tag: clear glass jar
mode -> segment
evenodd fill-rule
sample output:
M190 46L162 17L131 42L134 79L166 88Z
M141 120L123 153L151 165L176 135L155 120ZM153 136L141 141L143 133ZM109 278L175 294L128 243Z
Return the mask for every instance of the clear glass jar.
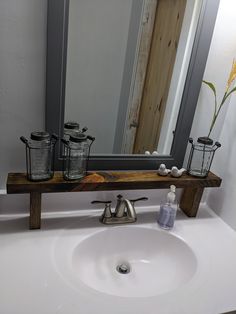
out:
M41 181L50 179L53 177L54 169L54 150L55 144L57 140L57 136L53 135L52 138L49 133L45 132L32 132L29 141L23 137L19 138L26 144L26 156L27 172L27 176L30 181Z
M66 141L64 138L62 141L64 144L65 149L65 153L63 170L64 180L77 180L82 178L86 175L87 169L87 163L89 156L90 151L90 147L92 143L95 139L82 133L78 133L70 136L69 141ZM90 144L88 140L91 140Z
M64 124L64 136L65 140L69 141L70 136L80 132L80 126L77 122L71 121L69 121Z
M207 137L199 137L197 141L197 143L194 143L192 138L189 139L189 143L191 144L191 149L188 162L187 169L188 174L193 175L191 176L201 177L203 178L207 176L210 170L211 166L214 157L215 151L222 145L218 142L215 142L215 144L213 144L213 140Z

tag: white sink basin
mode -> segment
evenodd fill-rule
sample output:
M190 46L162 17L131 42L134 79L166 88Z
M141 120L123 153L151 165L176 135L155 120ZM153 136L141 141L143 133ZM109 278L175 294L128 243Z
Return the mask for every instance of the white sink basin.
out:
M82 281L86 286L96 290L102 293L123 297L147 297L167 293L180 287L190 281L197 269L197 259L191 248L180 238L170 233L156 229L137 227L131 226L107 227L105 230L92 232L92 234L79 241L67 241L64 237L64 251L65 254L64 263L61 254L56 259L56 263L60 265L60 271L65 278L76 286L80 286ZM118 271L120 264L123 271L124 273Z

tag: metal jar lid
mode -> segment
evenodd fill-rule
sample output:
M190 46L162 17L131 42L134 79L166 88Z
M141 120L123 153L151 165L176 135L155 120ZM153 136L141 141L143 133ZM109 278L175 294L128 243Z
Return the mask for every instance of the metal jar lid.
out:
M69 140L73 142L80 143L78 142L83 142L87 141L87 137L86 135L82 133L77 133L79 134L74 134L70 136Z
M32 132L30 137L31 139L36 141L49 140L50 138L50 134L47 132L35 131L37 132Z
M71 121L69 121L65 123L64 126L65 129L79 129L79 124L77 122Z
M199 137L197 141L197 142L202 144L205 145L213 145L213 140L211 138L207 137Z

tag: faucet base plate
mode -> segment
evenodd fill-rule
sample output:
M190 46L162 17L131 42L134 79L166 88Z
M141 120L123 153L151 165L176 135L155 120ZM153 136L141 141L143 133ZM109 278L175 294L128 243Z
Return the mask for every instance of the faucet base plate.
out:
M106 224L119 224L132 223L136 222L137 219L135 218L130 217L126 215L125 215L122 217L116 217L112 212L112 216L110 217L104 217L104 215L101 216L99 220L100 220L101 223Z

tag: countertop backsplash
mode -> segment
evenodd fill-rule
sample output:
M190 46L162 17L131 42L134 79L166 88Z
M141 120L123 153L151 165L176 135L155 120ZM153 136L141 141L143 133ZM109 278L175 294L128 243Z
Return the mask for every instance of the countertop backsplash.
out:
M118 194L122 194L126 198L131 198L148 197L148 201L143 202L139 202L135 207L152 206L159 205L166 198L167 189L161 190L135 190L103 191L71 193L44 193L42 196L42 212L55 212L79 210L90 209L99 209L103 210L103 205L92 205L90 201L97 200L112 200L112 207L114 207L116 203L116 198ZM10 195L2 194L0 197L0 215L4 214L10 214L29 213L29 194L21 195ZM177 196L179 200L182 189L177 189Z

